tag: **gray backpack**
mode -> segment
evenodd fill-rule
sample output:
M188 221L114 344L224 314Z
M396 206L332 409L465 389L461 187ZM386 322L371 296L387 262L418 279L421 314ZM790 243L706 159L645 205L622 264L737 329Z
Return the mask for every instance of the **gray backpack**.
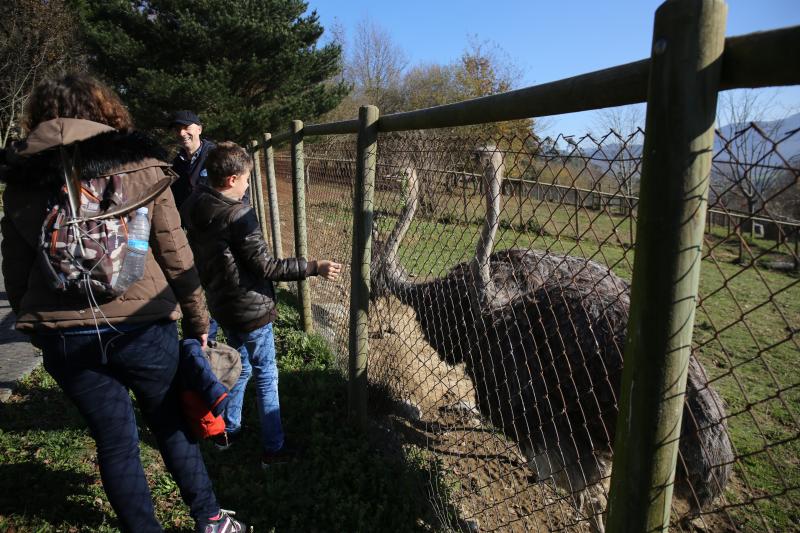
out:
M212 371L219 381L229 390L235 385L241 373L242 365L240 352L229 345L219 342L213 341L209 341L207 347L204 351L211 367Z

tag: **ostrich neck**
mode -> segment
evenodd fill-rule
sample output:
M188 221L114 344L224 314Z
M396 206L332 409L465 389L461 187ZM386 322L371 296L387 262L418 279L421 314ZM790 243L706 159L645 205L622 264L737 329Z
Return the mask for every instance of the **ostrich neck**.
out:
M406 199L403 210L400 214L400 218L395 225L386 243L386 263L388 266L389 277L402 276L405 274L400 266L397 256L397 252L400 248L400 243L406 235L416 212L419 198L419 182L416 169L408 168L406 176L407 180L406 187Z
M386 248L386 258L387 264L391 266L390 271L398 271L403 269L397 267L397 256L400 243L404 237L410 226L418 206L418 196L419 186L416 171L415 169L410 169L407 174L407 184L406 182L407 194L406 201L398 222L393 229L387 241Z
M475 256L470 265L472 276L475 281L474 306L478 311L485 308L494 292L490 267L490 256L494 247L494 240L499 226L501 182L503 178L503 169L499 154L493 154L490 163L485 166L483 174L483 182L486 211L484 223L476 248Z
M405 188L406 195L405 204L399 218L386 243L385 257L386 279L389 289L402 301L407 304L412 297L415 285L409 278L404 268L400 265L398 257L399 246L410 226L418 206L419 184L416 168L410 167L406 169L406 181Z
M388 264L394 266L398 261L397 257L400 243L409 228L415 213L417 205L417 199L413 198L405 207L397 224L392 231L387 243L387 252L386 259ZM397 270L395 267L391 270Z

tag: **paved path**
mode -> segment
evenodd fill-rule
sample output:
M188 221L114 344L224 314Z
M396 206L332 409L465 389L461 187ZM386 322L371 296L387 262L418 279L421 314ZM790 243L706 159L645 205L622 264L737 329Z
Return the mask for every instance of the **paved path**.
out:
M8 301L3 278L0 274L0 402L5 402L10 395L17 381L29 373L41 363L41 355L28 341L28 337L14 330L15 318Z

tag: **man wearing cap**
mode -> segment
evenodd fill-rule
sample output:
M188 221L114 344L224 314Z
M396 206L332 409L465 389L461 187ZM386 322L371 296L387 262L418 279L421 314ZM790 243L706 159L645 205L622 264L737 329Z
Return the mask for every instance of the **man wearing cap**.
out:
M172 163L174 171L178 174L178 178L171 186L176 205L179 208L197 186L207 184L207 175L205 164L209 152L216 147L215 143L201 138L202 124L199 118L194 112L187 110L182 110L174 113L171 120L171 126L182 147L178 152ZM210 317L208 340L216 340L218 324L214 318Z
M171 122L171 126L182 147L172 162L173 168L179 177L172 185L172 190L177 208L187 199L196 186L207 183L205 164L209 151L215 147L215 143L201 138L202 124L199 118L194 112L186 110L174 112Z

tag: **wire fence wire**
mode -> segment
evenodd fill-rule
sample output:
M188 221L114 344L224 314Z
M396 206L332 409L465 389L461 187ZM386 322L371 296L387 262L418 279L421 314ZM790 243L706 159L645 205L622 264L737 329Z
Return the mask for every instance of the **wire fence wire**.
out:
M308 248L310 258L335 260L343 265L340 280L335 283L326 282L314 277L309 279L312 296L312 313L315 332L322 335L337 355L338 367L345 374L347 369L348 331L352 245L352 214L355 168L356 137L344 136L325 137L323 142L305 143L304 170L306 193ZM276 152L274 159L281 218L281 230L284 257L295 257L292 194L291 158L289 152ZM296 284L291 284L291 289L296 291Z
M634 252L643 132L550 138L456 136L434 131L379 135L375 189L375 223L371 283L369 379L395 400L395 429L432 467L429 495L445 526L466 531L546 531L602 529L611 469ZM800 449L798 343L800 304L798 245L800 222L800 164L784 155L800 138L799 132L764 131L753 123L727 138L718 133L711 177L704 256L673 503L672 527L682 531L800 531ZM309 251L311 256L350 263L356 138L341 136L305 143ZM349 268L338 285L311 281L315 328L328 339L346 369ZM275 158L284 219L291 220L290 164L287 152ZM291 248L291 232L284 222L284 247Z

